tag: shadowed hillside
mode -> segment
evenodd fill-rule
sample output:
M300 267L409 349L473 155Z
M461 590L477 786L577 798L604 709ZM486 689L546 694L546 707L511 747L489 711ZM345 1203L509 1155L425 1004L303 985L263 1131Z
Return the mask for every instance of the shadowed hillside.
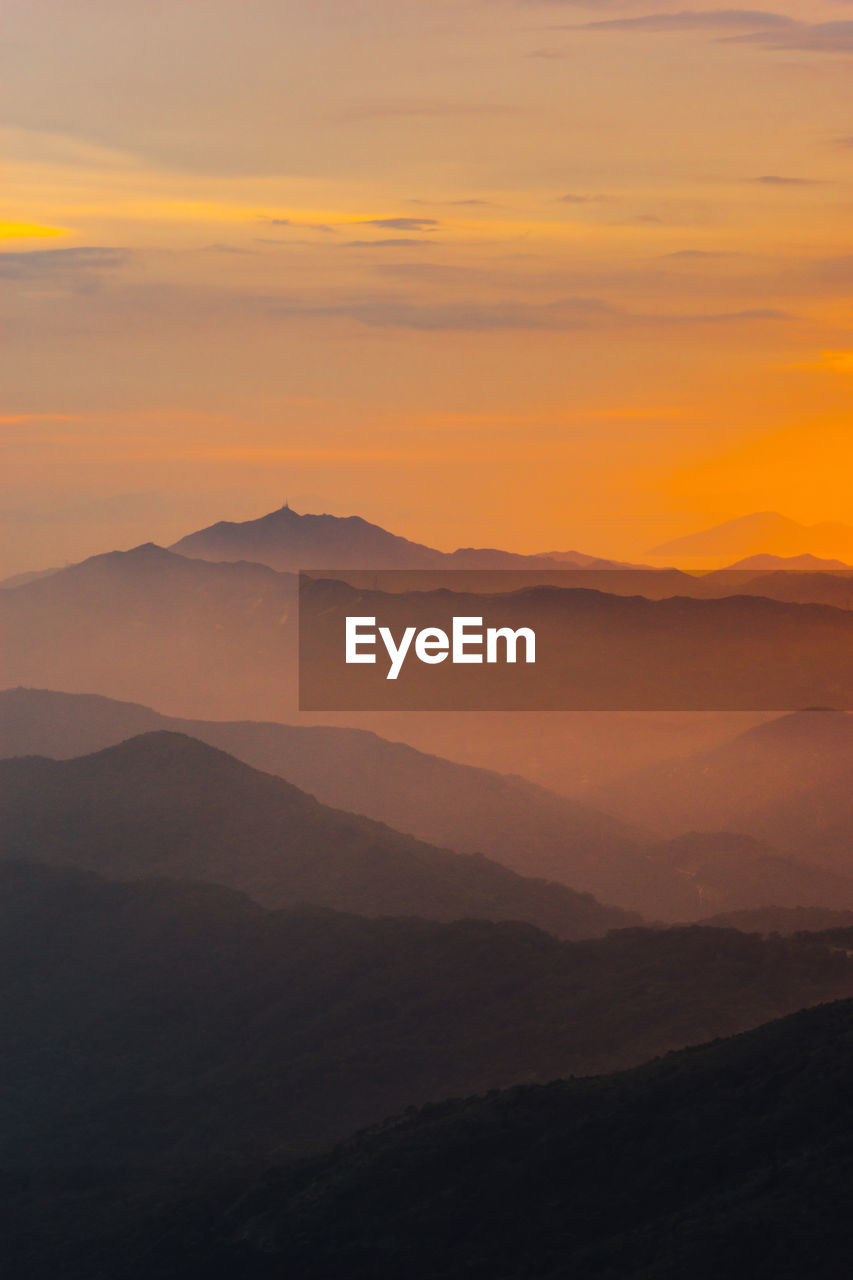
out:
M594 790L595 802L671 835L690 830L730 829L760 836L760 832L746 825L753 813L783 801L790 803L812 790L850 776L853 765L853 714L821 708L788 714L753 728L717 748L680 760L666 762L621 778Z
M279 906L305 902L372 915L410 914L445 920L465 917L526 919L565 937L591 937L639 919L561 885L525 878L494 862L433 847L366 818L330 808L281 779L256 771L218 750L183 735L155 731L92 755L64 762L25 756L0 762L0 857L68 863L119 878L165 875L209 880L241 889L266 905Z
M1 868L4 981L0 1005L14 1036L4 1071L18 1095L5 1106L5 1254L16 1275L71 1280L340 1279L594 1277L802 1278L837 1276L853 1239L847 1205L851 1159L853 1024L850 1001L827 1005L740 1037L674 1055L628 1074L516 1088L482 1098L434 1103L348 1141L326 1156L269 1169L271 1146L359 1123L358 1117L511 1078L527 1081L647 1054L662 1046L741 1027L806 998L850 988L850 963L840 934L834 947L808 935L785 941L716 930L630 931L593 943L561 944L523 926L362 920L323 914L268 915L244 899L211 887L168 884L117 885L44 868ZM35 913L50 926L50 940L28 928ZM60 1042L64 1060L44 1051Z
M402 1275L420 1280L556 1279L570 1275L638 1280L834 1280L847 1272L853 1237L849 1206L849 1172L853 1159L853 1113L849 1083L853 1060L853 1006L847 1001L791 1017L732 1040L679 1054L630 1075L528 1088L432 1107L357 1138L326 1158L293 1170L274 1171L238 1193L235 1188L167 1218L155 1256L167 1277L228 1277L230 1265L245 1277L326 1277L330 1280L393 1280Z
M0 1011L7 1032L1 1110L6 1168L80 1164L146 1166L164 1161L212 1161L329 1141L407 1104L519 1082L626 1067L673 1047L740 1030L805 1005L853 992L853 964L844 951L808 934L786 941L716 929L624 930L594 942L564 943L525 924L469 921L446 925L410 918L373 920L311 908L269 913L242 895L218 886L173 881L113 882L68 868L10 862L0 866L3 982Z
M184 720L162 716L147 708L97 697L21 689L0 692L0 756L35 754L64 758L100 750L142 732L163 728L185 733L225 751L257 769L279 775L332 806L361 813L433 843L467 853L483 853L527 875L542 875L594 893L594 886L607 885L623 902L637 873L637 837L625 823L519 778L455 763L359 729L267 723Z

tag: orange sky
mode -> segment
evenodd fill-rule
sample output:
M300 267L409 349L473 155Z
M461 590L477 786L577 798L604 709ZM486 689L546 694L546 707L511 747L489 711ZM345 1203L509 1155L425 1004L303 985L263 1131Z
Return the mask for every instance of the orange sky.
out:
M288 498L296 508L358 514L437 546L497 544L527 551L567 547L637 558L653 543L750 510L775 509L801 520L853 520L849 489L853 371L853 7L833 0L714 9L655 0L311 0L7 0L3 31L5 203L0 262L6 354L0 420L4 483L2 573L32 568L149 538L167 542L203 522L257 515Z

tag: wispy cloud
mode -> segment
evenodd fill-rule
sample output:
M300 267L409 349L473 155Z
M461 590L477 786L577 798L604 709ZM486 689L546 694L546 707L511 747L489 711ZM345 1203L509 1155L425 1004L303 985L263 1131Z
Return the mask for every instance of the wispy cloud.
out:
M327 303L307 303L300 300L266 299L264 303L271 313L286 317L351 320L370 327L408 329L424 332L448 332L493 333L523 331L567 332L616 327L645 326L721 325L749 322L777 322L790 318L785 312L774 309L749 309L718 313L635 313L602 299L591 297L567 297L539 304L511 301L483 302L463 301L428 303L396 297L378 297Z
M738 29L752 33L758 30L787 30L800 25L793 19L784 15L770 12L739 9L719 9L715 10L684 10L676 12L658 12L637 16L601 20L577 25L571 29L591 31L634 31L650 33L692 31L710 31Z
M806 187L824 185L821 181L817 180L791 176L775 175L763 175L747 180L756 184L774 187Z
M438 100L414 101L369 102L352 105L343 113L346 119L365 120L381 118L442 118L487 116L517 113L518 108L508 104Z
M95 274L120 267L130 260L132 254L129 249L116 247L86 246L51 250L36 250L25 252L8 252L0 254L0 277L8 279L43 279L71 273Z
M845 20L812 23L800 21L784 14L744 9L708 9L650 13L631 17L619 17L572 25L560 29L587 32L685 33L694 32L719 33L716 38L725 43L750 43L767 50L842 53L853 51L853 21ZM538 56L562 56L559 50L541 50Z
M578 205L608 202L613 198L605 195L568 192L558 197L558 202L570 205Z
M853 53L853 21L846 20L820 23L794 23L785 29L758 31L748 34L727 37L728 41L734 43L751 43L771 51L797 51L821 53Z
M382 229L413 232L432 231L441 224L437 219L420 217L404 216L396 216L387 218L359 219L360 224L374 226Z
M434 247L434 242L427 241L409 237L393 237L374 240L356 240L345 242L341 247L349 249L355 248L362 249L377 249L403 247Z

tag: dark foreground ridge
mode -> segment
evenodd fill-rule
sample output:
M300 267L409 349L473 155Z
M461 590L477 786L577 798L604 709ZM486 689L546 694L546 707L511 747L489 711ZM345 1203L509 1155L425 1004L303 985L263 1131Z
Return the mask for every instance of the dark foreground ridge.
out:
M677 1054L627 1075L512 1089L492 1096L432 1106L356 1139L327 1157L295 1170L273 1172L241 1194L209 1199L200 1222L184 1208L172 1217L155 1253L161 1277L323 1277L327 1280L557 1280L575 1276L600 1280L825 1280L848 1274L853 1227L849 1206L853 1153L853 1004L847 1001L796 1015L731 1040ZM198 1232L203 1222L209 1243L186 1248L188 1229Z
M732 1257L780 1256L768 1222L807 1232L825 1210L818 1201L852 1165L847 1143L853 1016L846 1002L737 1040L669 1058L638 1073L495 1094L483 1101L444 1103L441 1099L638 1064L671 1048L728 1034L853 990L852 933L767 939L722 929L628 930L583 943L563 943L524 924L367 919L315 909L272 913L227 888L173 881L110 882L72 869L10 863L0 867L0 1021L5 1031L0 1127L4 1136L0 1176L6 1273L34 1280L320 1279L607 1276L706 1276L692 1261L733 1230ZM291 1163L407 1107L410 1114L309 1163ZM684 1271L660 1269L663 1233L674 1233L669 1249ZM783 1270L755 1275L824 1275Z

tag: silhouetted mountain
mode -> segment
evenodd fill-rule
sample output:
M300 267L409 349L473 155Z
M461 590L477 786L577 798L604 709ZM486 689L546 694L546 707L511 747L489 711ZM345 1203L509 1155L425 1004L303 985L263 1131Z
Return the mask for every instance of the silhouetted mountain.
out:
M33 1280L46 1280L59 1260L64 1280L275 1280L437 1280L555 1280L568 1275L619 1280L804 1280L836 1280L848 1270L853 1235L849 1206L849 1170L853 1160L853 1005L847 1000L791 1016L732 1039L681 1052L625 1075L519 1086L503 1092L426 1106L365 1132L325 1155L249 1177L238 1174L207 1190L158 1187L159 1211L136 1195L111 1240L94 1213L92 1188L66 1183L75 1212L67 1226L56 1212L57 1176L41 1204L15 1215L11 1244ZM27 1210L42 1226L27 1239ZM745 945L791 947L742 938ZM87 1215L101 1227L100 1239L87 1225ZM64 1230L51 1242L57 1215Z
M17 587L22 586L42 578L48 577L59 571L59 567L55 568L50 568L38 571L31 571L19 573L6 578L0 581L0 589L13 589Z
M757 596L789 603L822 604L849 610L853 608L853 574L850 570L838 571L810 571L776 570L768 572L733 568L708 573L695 580L695 593L706 597L721 597L727 595Z
M853 527L839 522L824 522L808 526L774 512L759 512L729 520L702 531L667 541L653 548L648 554L668 557L677 564L683 558L741 558L762 554L781 556L795 556L807 554L823 557L853 556Z
M276 774L336 808L358 812L430 842L463 853L482 853L527 875L542 875L594 893L593 885L607 885L625 902L636 874L637 837L626 825L591 808L516 777L455 763L358 729L245 722L216 722L172 719L137 705L110 701L101 697L18 689L0 692L0 757L31 754L65 758L104 749L137 734L160 729L182 732L225 751L257 769Z
M563 937L589 937L640 919L559 884L526 878L493 861L436 848L363 817L329 808L285 781L250 768L225 753L184 735L155 731L89 756L66 761L23 756L0 762L0 856L70 864L120 878L166 875L213 881L245 891L261 903L276 906L305 902L376 916L406 914L446 920L467 917L528 920Z
M766 940L730 929L624 930L592 942L564 943L523 923L471 921L443 924L409 918L373 920L311 908L274 913L221 886L171 881L112 882L73 869L22 863L0 864L0 952L4 974L0 1006L5 1033L4 1086L0 1100L5 1169L74 1166L150 1167L165 1162L220 1162L330 1141L402 1107L455 1093L633 1065L669 1048L748 1028L781 1013L853 992L853 962L844 950L811 936Z
M183 558L150 543L130 551L100 555L18 588L0 592L0 673L4 684L49 684L83 692L92 689L110 696L153 699L189 713L205 708L219 714L272 705L291 710L295 704L296 603L295 580L258 564L215 564Z
M637 772L593 791L593 801L624 817L671 834L692 830L727 829L773 840L758 815L772 814L779 805L794 806L810 792L837 782L842 795L853 765L853 714L818 708L779 717L756 727L713 750ZM784 843L785 848L795 847L801 857L808 857L809 845Z
M725 831L695 833L664 844L652 844L638 832L590 806L560 796L518 778L447 761L357 729L244 722L228 723L170 719L143 707L97 697L21 689L0 692L0 756L35 754L64 758L104 748L139 733L162 729L180 732L216 746L257 769L283 777L331 806L361 813L435 844L464 853L482 853L526 875L542 875L654 920L699 920L712 913L768 906L853 906L853 882L844 875L814 868L752 838ZM712 821L717 801L707 807ZM649 803L661 803L655 790ZM770 763L769 786L776 776Z
M171 549L184 556L214 561L251 560L281 571L364 569L543 569L549 564L548 556L527 556L492 548L461 548L448 554L393 534L357 516L341 517L325 514L299 514L287 505L260 518L241 522L222 521L178 540ZM617 562L571 553L560 553L553 561L553 567L614 567Z
M171 1219L171 1239L163 1251L185 1278L227 1276L229 1261L244 1277L324 1277L328 1280L425 1280L499 1276L512 1280L578 1275L643 1280L804 1280L834 1280L848 1268L853 1241L849 1204L849 1171L853 1158L853 1108L849 1084L853 1061L853 1009L847 1001L786 1019L724 1043L687 1051L624 1077L532 1087L431 1107L361 1136L324 1159L259 1179L237 1199L233 1192L209 1200L202 1220L213 1234L206 1244L198 1218Z
M300 514L287 505L260 518L243 522L222 521L178 540L170 549L184 556L216 561L250 560L279 570L296 571L315 568L434 568L443 560L442 553L390 533L358 516L338 517L326 514Z
M747 932L754 932L764 935L777 934L788 936L805 931L818 932L840 929L853 930L853 910L838 910L822 907L763 907L763 908L739 911L727 911L697 922L703 926L718 928L734 928Z
M726 567L731 570L808 570L815 571L853 569L853 567L838 559L823 558L807 553L798 555L784 556L768 554L760 554L746 557Z

